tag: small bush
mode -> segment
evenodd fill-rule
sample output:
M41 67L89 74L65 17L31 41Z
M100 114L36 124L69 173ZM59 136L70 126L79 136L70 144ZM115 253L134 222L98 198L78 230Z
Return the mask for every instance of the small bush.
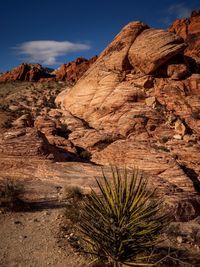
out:
M77 186L69 186L65 188L65 194L67 199L71 199L82 200L84 196L83 192L81 188Z
M7 179L1 184L0 189L0 206L1 206L7 209L13 210L17 210L24 209L25 204L23 200L22 201L22 197L24 193L24 186L20 183L17 181L11 179Z
M168 222L166 214L162 216L160 202L154 198L154 193L147 191L147 179L142 176L136 169L129 176L126 169L121 173L117 168L112 170L112 177L111 181L103 174L103 182L97 180L97 184L101 194L97 194L93 189L89 196L84 200L84 207L81 215L80 226L80 237L84 242L86 252L90 254L94 257L94 261L102 263L102 266L110 266L119 267L123 265L132 266L137 266L138 263L141 266L151 258L151 253L152 249L157 242L158 238Z
M80 188L76 186L70 186L65 189L65 197L67 200L65 211L65 217L70 220L74 227L74 224L79 224L81 216L82 200L83 202L84 196L84 195L81 189L82 188Z
M162 136L160 139L160 140L161 143L165 143L169 141L170 139L170 137L168 136Z
M81 159L84 161L90 161L91 157L91 153L87 150L82 147L76 146L76 151L80 158Z
M85 150L86 151L82 151L80 154L80 157L84 160L89 161L91 157L91 153L90 152Z
M13 124L12 126L12 121L13 120L9 119L8 120L3 123L2 122L2 127L6 129L8 129L12 128Z

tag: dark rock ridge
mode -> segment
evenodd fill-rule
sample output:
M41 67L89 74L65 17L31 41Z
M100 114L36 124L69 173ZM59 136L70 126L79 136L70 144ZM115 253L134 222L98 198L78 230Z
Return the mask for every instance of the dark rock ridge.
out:
M29 64L23 63L17 67L7 72L0 75L0 82L19 81L38 81L42 78L50 78L55 76L50 74L48 69L43 68L40 64Z

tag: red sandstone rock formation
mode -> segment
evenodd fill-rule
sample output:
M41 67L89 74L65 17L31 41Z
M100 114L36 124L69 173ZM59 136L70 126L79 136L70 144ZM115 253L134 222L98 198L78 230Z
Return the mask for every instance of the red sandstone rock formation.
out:
M96 60L97 58L97 56L95 56L88 60L84 58L78 58L74 61L70 62L66 64L62 64L59 68L59 69L54 72L56 75L56 80L67 81L76 82L88 69Z
M159 189L159 193L167 199L168 204L177 209L177 218L186 219L187 216L197 216L200 199L198 193L200 170L199 160L200 156L200 92L199 88L200 74L193 74L193 69L190 61L185 61L184 52L185 45L184 40L173 33L161 30L148 29L148 26L140 22L133 22L124 27L111 43L100 55L96 61L78 81L75 86L58 95L56 102L64 111L62 120L71 131L68 138L73 144L83 147L92 153L92 161L101 164L113 164L121 166L137 166L153 177L151 181Z
M28 64L24 63L15 68L10 71L7 72L0 75L0 82L17 81L38 81L42 78L45 78L54 77L54 76L50 74L39 64Z
M10 157L12 154L23 158L23 151L32 157L44 148L43 143L47 144L53 152L44 152L51 158L55 159L54 152L64 152L64 160L69 160L82 149L91 154L91 159L94 163L106 165L110 163L119 166L138 167L147 173L150 178L150 184L158 188L158 194L165 199L165 203L173 209L177 220L186 220L199 216L200 190L200 74L194 72L193 63L184 55L185 41L173 33L161 30L151 29L142 22L133 22L125 26L122 30L72 88L68 88L57 96L56 101L59 109L55 110L47 109L32 121L29 117L23 115L12 124L18 129L33 127L24 133L20 133L15 137L9 139L5 135L16 135L9 131L0 139L0 151L2 156ZM75 64L68 65L69 71L67 78L73 77L71 81L76 81L78 67L85 62L81 59ZM29 137L32 141L28 144Z
M200 9L192 12L190 18L180 19L175 20L168 30L171 32L175 33L183 38L188 46L186 50L185 51L185 55L194 57L198 59L200 64Z

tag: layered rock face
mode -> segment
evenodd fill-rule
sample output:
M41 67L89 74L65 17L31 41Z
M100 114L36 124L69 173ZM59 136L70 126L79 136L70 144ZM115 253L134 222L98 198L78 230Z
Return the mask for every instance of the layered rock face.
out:
M22 64L10 71L2 74L0 76L0 82L17 81L38 81L42 78L50 78L54 77L54 76L47 72L47 70L43 68L40 64L24 64L24 63Z
M54 72L56 76L56 80L65 81L76 82L88 69L96 60L97 58L97 56L95 56L88 60L84 58L78 58L74 61L70 62L66 64L62 64L59 68L59 69Z
M175 33L180 36L184 39L188 46L185 51L185 55L194 57L194 58L198 60L198 61L200 65L200 10L196 10L198 11L193 11L190 18L182 19L178 19L172 24L168 30L171 32Z
M175 55L183 51L185 47L183 43L181 38L175 35L168 34L168 33L162 30L149 29L142 32L135 41L132 45L128 53L130 62L134 66L136 66L146 74L152 73L160 66Z
M25 129L17 129L11 130L3 134L1 138L0 139L0 151L1 155L15 157L15 156L20 157L35 157L45 155L48 153L48 143L44 137L38 132L33 129L29 128Z
M200 182L199 178L200 172L200 143L199 139L200 129L200 74L192 74L194 68L183 54L186 45L182 39L173 33L161 30L151 29L146 25L140 22L132 22L127 25L101 54L96 61L80 79L74 87L63 92L57 97L56 102L63 111L62 121L71 131L68 138L72 143L90 151L94 163L136 166L148 173L151 177L152 184L159 188L159 194L164 195L168 203L176 210L177 218L185 219L197 216L200 198L197 192L200 188Z

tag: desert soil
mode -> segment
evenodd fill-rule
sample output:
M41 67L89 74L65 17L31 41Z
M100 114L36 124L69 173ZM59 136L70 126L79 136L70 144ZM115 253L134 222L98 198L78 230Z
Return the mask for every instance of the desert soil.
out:
M0 235L1 239L0 244L0 267L43 267L50 266L54 267L77 266L85 266L85 260L79 255L77 255L67 241L67 235L61 239L60 236L60 228L62 224L63 214L63 208L53 208L51 206L34 210L30 212L10 212L0 215Z

